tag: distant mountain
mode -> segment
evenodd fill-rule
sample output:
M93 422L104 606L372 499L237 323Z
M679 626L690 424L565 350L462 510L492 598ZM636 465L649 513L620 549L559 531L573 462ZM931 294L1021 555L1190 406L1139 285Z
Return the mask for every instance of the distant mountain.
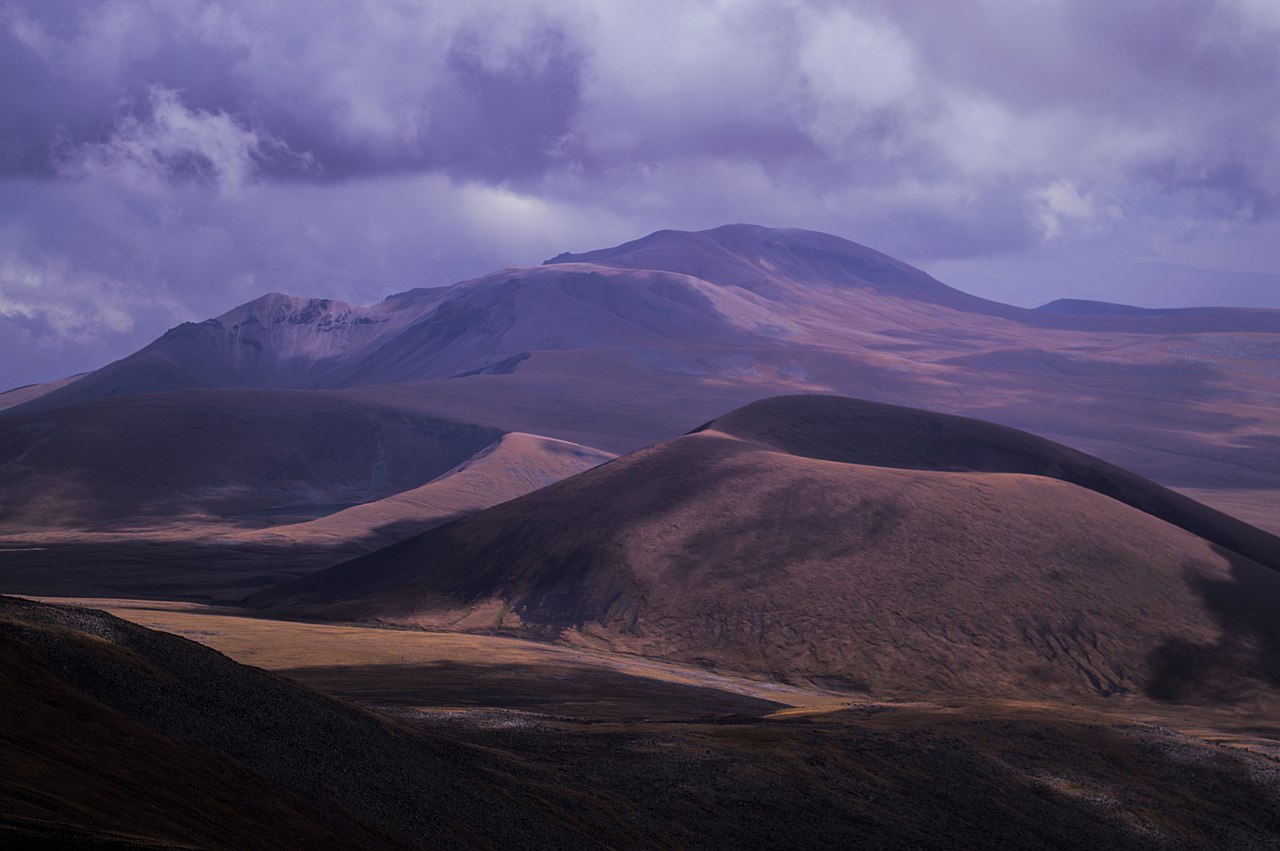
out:
M258 390L189 391L107 399L87 407L70 407L46 413L13 415L0 432L0 456L8 461L0 504L0 529L12 532L40 529L130 528L170 521L207 521L236 517L250 524L255 514L328 513L351 505L381 499L424 484L458 466L502 437L500 430L427 417L385 407L371 407L320 394Z
M1063 298L1055 300L1035 308L1037 311L1067 315L1106 315L1137 316L1159 314L1191 314L1199 311L1195 309L1156 309L1092 300Z
M1166 333L1249 331L1280 332L1280 310L1215 308L1168 310L1079 309L1086 304L1100 305L1104 303L1061 300L1033 311L977 297L945 285L923 271L870 248L829 234L797 229L774 229L748 224L734 224L698 232L663 230L615 247L577 254L562 253L545 264L584 263L635 269L659 269L691 275L725 286L741 287L787 304L800 288L829 286L872 290L883 295L940 305L960 312L998 317L1033 326L1073 330Z
M78 374L58 380L14 388L0 393L0 410L2 410L26 403L63 387L82 378L85 374Z
M812 231L731 225L700 232L661 231L613 248L553 258L542 267L510 269L445 288L408 291L366 308L329 300L269 294L207 321L180 325L140 351L25 404L26 410L43 410L99 398L187 388L251 387L335 388L514 371L532 352L607 347L761 347L789 341L823 345L811 332L821 330L834 345L843 334L918 327L921 317L884 316L884 309L866 310L866 296L849 301L850 290L890 298L901 312L903 300L955 311L954 325L968 315L1002 318L1018 325L1068 330L1167 333L1252 331L1280 333L1280 311L1214 309L1136 310L1076 301L1056 302L1034 311L977 298L947 286L922 271L854 242Z
M274 545L322 546L334 553L355 551L361 553L387 545L455 519L530 492L612 459L613 455L563 441L511 432L424 485L304 522L276 525L252 531L239 531L219 540L226 544L260 543Z
M1083 299L1058 299L1034 309L1038 313L1060 317L1093 318L1092 323L1081 322L1081 327L1104 327L1109 326L1158 331L1164 333L1204 333L1243 332L1276 333L1280 311L1272 309L1205 307L1183 308L1148 308Z
M366 308L326 299L310 299L270 293L205 322L181 324L135 353L42 396L22 409L27 411L48 410L103 398L199 388L293 388L313 386L316 376L399 331L418 318L431 297L421 292L388 299L381 304Z
M801 682L833 684L883 695L919 692L1010 696L1143 694L1159 699L1202 699L1280 687L1280 540L1069 448L988 423L842 398L809 396L757 402L700 429L361 558L256 595L252 603L278 613L532 635Z
M981 299L948 287L920 270L877 251L833 235L798 229L774 229L748 224L734 224L698 232L663 230L615 247L578 254L565 253L546 261L544 265L585 263L629 269L655 269L691 275L723 286L739 287L784 301L795 285L815 285L874 289L888 295L931 302L975 312L1015 313L1018 309Z
M421 486L435 473L435 450L405 428L348 429L301 412L345 405L354 424L366 410L373 425L401 418L471 427L490 436L516 432L559 439L613 454L638 449L759 398L798 392L833 393L972 415L1048 436L1169 485L1222 495L1223 505L1280 503L1280 373L1280 311L1138 311L1069 304L1029 311L968 296L899 261L833 235L733 225L700 232L662 231L610 249L558 257L544 266L510 269L443 288L410 290L368 307L270 294L211 320L179 326L136 354L61 386L30 387L0 396L0 524L27 543L43 529L123 529L198 514L204 523L295 523ZM312 452L346 434L353 442L349 460L365 458L376 444L405 462L381 484L353 465L326 473L324 455L304 476L279 466L292 438ZM227 425L216 440L199 419Z

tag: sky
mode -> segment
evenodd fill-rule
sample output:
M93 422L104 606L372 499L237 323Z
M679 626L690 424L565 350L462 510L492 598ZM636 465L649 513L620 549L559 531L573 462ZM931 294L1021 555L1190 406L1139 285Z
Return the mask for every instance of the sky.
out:
M515 4L496 0L6 0L0 7L0 386L15 386L88 370L137 349L174 324L210 317L270 290L368 303L413 287L443 285L500 268L619 243L662 228L699 229L735 222L822 230L885 251L967 291L1030 307L1063 296L1154 306L1213 304L1280 307L1280 3L1275 0L811 0L531 0Z

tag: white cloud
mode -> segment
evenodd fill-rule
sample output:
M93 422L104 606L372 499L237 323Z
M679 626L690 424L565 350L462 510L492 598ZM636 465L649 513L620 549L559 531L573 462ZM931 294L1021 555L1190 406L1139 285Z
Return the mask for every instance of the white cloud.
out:
M47 337L49 343L64 340L80 343L95 341L106 335L127 333L134 329L133 319L122 297L123 286L118 282L74 269L64 260L48 258L35 262L21 256L14 249L0 250L0 319L20 322L33 337Z
M1039 203L1039 219L1045 238L1054 239L1061 235L1063 227L1063 221L1067 219L1084 220L1093 218L1097 212L1093 198L1088 195L1082 195L1073 183L1061 178L1033 193L1033 198Z
M911 108L917 92L916 62L912 45L890 22L872 20L841 7L819 10L806 9L799 16L801 37L796 59L802 78L802 87L805 97L800 118L811 137L829 154L841 160L862 152L849 150L850 145L867 144L864 132L879 112L892 108Z
M1272 32L1280 31L1280 4L1273 0L1224 0L1223 5L1237 14L1245 26L1258 28Z
M575 140L586 150L606 158L637 157L656 159L676 153L690 145L727 149L743 143L753 129L787 121L792 95L788 81L794 76L787 48L786 16L776 14L777 4L756 0L736 2L688 2L684 0L654 0L648 3L603 3L575 0L558 4L559 19L585 54L581 72L581 109L574 121Z
M53 52L53 43L46 31L23 10L15 7L0 10L0 21L7 25L8 31L17 42L47 61Z
M131 114L121 116L107 140L83 144L63 153L58 162L60 174L73 178L117 181L136 188L153 187L171 182L195 181L212 183L226 196L240 195L253 180L262 162L292 155L284 144L270 135L247 128L225 113L186 108L177 92L159 85L148 91L148 113L143 119Z

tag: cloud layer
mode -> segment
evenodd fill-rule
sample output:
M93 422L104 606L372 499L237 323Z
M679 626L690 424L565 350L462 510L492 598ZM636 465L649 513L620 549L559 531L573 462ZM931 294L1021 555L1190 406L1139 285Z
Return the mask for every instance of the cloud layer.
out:
M11 0L0 12L0 340L0 360L17 364L15 339L44 353L0 376L9 385L87 366L140 344L174 321L208 315L270 289L369 301L391 292L627 239L660 227L706 227L734 220L825 229L951 274L950 281L975 291L1000 275L1000 294L1028 304L1067 294L1031 279L1014 288L1019 258L1029 273L1049 262L1090 264L1124 300L1163 304L1158 279L1124 276L1135 260L1267 274L1280 264L1280 17L1269 0L967 0L963 2L594 2L578 0L443 2L317 0L303 5L261 0ZM1280 293L1214 289L1211 271L1197 300L1280 304Z

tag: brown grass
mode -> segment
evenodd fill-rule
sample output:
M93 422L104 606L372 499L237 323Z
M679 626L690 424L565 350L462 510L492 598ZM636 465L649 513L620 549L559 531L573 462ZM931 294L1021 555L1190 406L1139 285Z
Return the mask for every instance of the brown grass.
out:
M354 562L309 577L254 598L280 612L475 632L503 631L788 681L884 696L951 694L1015 696L1158 696L1163 699L1236 702L1270 698L1280 679L1269 654L1279 638L1280 575L1144 512L1092 490L1041 475L902 469L803 457L747 437L710 429L653 447ZM955 423L939 419L940 435L922 438L921 458L943 445L961 461L976 447L990 449L998 470L1010 448L997 427L982 424L976 439L947 437ZM1061 464L1075 464L1082 479L1103 476L1068 453Z
M551 675L541 686L553 695L572 652L508 639L418 635L395 630L270 622L182 604L127 603L120 612L281 664L317 662L347 646L335 682L356 683L351 670L403 699L385 709L398 720L387 723L218 657L201 648L90 613L39 612L58 628L48 632L20 615L7 617L46 645L34 653L8 640L0 662L27 665L7 693L15 727L0 728L0 839L26 844L145 847L161 842L217 847L327 846L434 847L439 844L742 848L786 842L790 847L1037 848L1272 847L1280 833L1280 769L1256 751L1218 747L1169 727L1220 728L1195 707L1148 707L1159 726L1105 701L1087 707L1048 701L975 700L857 701L836 711L815 701L802 713L677 721L640 720L669 698L659 690L630 694L630 712L584 722L476 705L465 711L406 712L419 685L385 662L396 645L473 664L498 656ZM436 672L460 695L501 698L513 683L480 663ZM606 657L576 670L602 690L614 688L625 661ZM717 687L755 687L745 683L667 672ZM633 680L650 679L654 666L634 659ZM342 822L348 835L325 837L317 833ZM205 751L176 744L173 737L199 739ZM137 673L138 660L166 674ZM364 832L347 815L379 828ZM103 658L103 647L129 649ZM305 809L323 798L320 813Z
M688 718L740 712L758 715L783 707L843 706L849 699L836 693L725 675L650 659L506 637L384 628L364 625L307 623L249 616L242 610L228 610L188 603L81 598L41 598L49 602L96 608L151 629L173 633L213 648L242 663L282 673L333 694L370 703L401 708L434 709L453 707L504 706L551 714L597 718L672 717Z

